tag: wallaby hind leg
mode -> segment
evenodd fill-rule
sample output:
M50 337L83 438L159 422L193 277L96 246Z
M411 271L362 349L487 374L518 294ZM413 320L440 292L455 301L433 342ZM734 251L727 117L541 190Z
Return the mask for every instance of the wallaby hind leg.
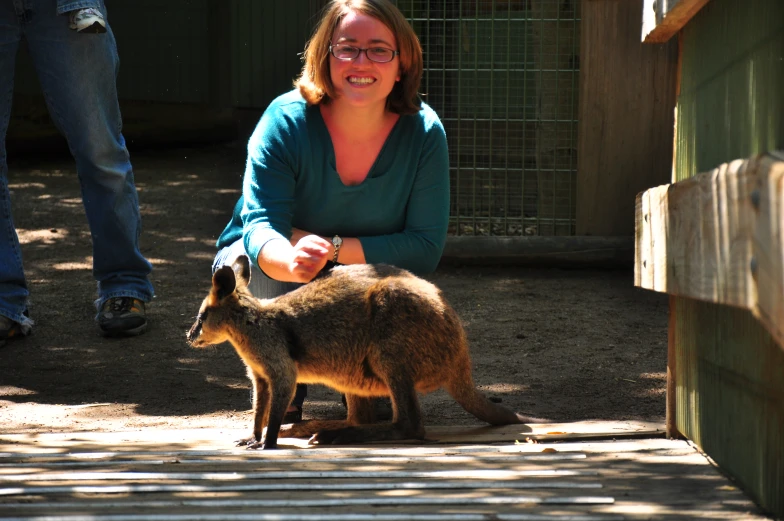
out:
M342 428L319 430L308 442L315 445L340 444L351 444L371 442L391 441L409 439L424 439L425 433L419 402L413 383L407 375L395 368L390 372L397 373L389 378L388 385L392 394L393 419L392 423L350 426Z

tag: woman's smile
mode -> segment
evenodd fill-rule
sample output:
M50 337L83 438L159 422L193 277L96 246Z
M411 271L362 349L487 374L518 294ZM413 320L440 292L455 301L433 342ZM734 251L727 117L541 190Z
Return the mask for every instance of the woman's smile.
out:
M357 86L366 86L372 84L376 82L375 78L371 77L363 76L364 77L356 76L349 76L347 79L350 84Z

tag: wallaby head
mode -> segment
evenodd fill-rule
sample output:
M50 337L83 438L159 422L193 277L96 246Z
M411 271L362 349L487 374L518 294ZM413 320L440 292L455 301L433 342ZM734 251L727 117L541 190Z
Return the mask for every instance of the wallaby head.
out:
M232 266L223 266L213 273L211 290L202 303L195 322L187 333L186 337L191 346L199 348L218 344L229 340L226 316L238 307L240 298L251 295L247 289L250 279L251 272L248 256L242 255L235 260Z

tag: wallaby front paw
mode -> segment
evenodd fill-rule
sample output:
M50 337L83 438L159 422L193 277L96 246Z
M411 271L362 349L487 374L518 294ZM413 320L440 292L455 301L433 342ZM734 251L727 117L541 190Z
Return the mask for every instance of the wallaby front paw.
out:
M278 448L276 443L270 443L258 441L248 445L247 448L249 450L274 450Z
M245 447L259 442L261 438L256 438L255 436L251 436L251 437L243 439L237 440L235 442L237 447Z

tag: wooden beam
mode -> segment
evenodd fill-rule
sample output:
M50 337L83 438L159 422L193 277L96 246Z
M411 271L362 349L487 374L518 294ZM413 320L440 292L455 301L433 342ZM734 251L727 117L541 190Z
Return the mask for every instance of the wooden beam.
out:
M511 265L573 267L631 267L634 256L634 240L632 236L603 237L599 236L540 236L518 237L476 236L449 236L441 260L441 265Z
M635 286L669 294L747 309L760 321L784 349L784 153L775 152L744 160L737 160L683 181L650 189L638 195L636 201Z
M642 27L642 42L647 43L662 43L666 42L686 25L709 0L644 0Z

